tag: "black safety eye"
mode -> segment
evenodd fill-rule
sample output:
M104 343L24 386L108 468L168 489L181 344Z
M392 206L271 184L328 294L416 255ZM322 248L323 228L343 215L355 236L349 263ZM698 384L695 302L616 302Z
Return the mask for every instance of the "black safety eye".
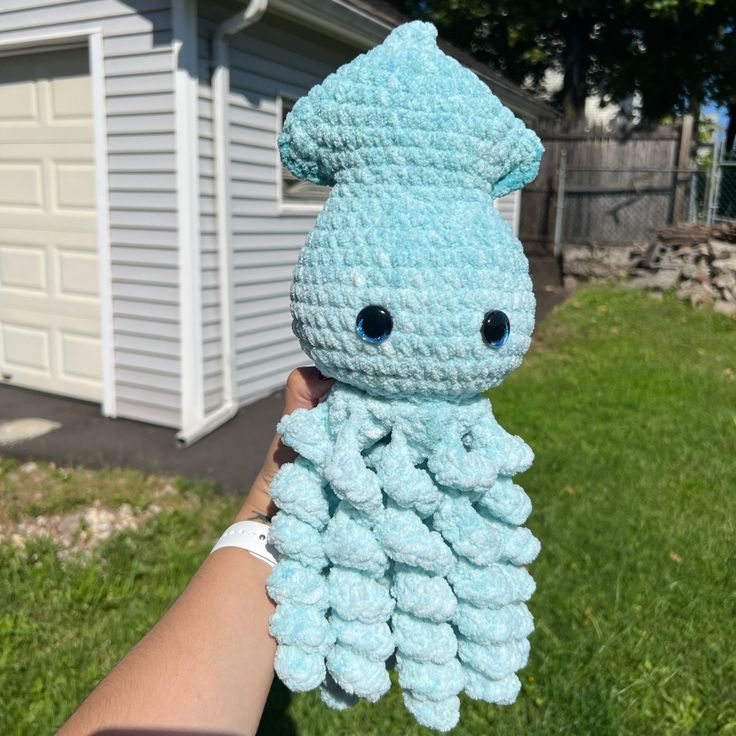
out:
M388 338L393 328L393 321L389 312L383 307L376 305L371 305L362 309L357 316L356 321L356 331L360 338L368 343L377 344L381 343Z
M489 346L493 348L499 348L504 345L509 336L510 330L510 322L508 316L503 312L498 310L494 310L486 313L483 319L481 330L481 334L484 342Z

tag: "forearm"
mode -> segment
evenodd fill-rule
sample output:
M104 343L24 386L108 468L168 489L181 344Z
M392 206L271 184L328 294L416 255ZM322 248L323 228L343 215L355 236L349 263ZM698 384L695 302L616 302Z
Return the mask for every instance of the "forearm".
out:
M123 727L199 730L206 734L252 734L256 732L273 675L274 640L267 633L268 620L274 606L266 594L265 584L271 568L242 549L224 548L209 556L178 600L159 622L102 682L61 730L59 736L86 736L102 728Z
M88 736L104 729L136 728L141 733L161 734L175 729L210 736L255 734L274 674L275 641L268 634L268 619L275 609L264 588L271 566L241 549L224 547L207 558L179 599L137 646L104 679L59 732L59 736ZM296 455L275 436L259 474L236 519L267 522L276 510L269 493L270 483L283 463L292 461ZM298 408L313 409L333 385L313 367L294 370L287 381L284 410L286 415Z

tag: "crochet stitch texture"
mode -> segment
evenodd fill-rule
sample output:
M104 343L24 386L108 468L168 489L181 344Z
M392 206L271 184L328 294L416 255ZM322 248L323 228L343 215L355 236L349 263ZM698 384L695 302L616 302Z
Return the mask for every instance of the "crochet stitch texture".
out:
M521 439L510 435L497 424L483 390L499 384L521 361L529 346L534 322L534 297L522 246L493 206L493 199L523 186L536 175L542 150L538 137L513 116L474 74L438 49L433 25L413 21L394 30L382 44L339 69L294 105L279 141L283 163L298 177L333 188L299 257L291 295L294 332L321 372L338 379L326 401L313 410L298 410L280 421L279 433L301 456L295 463L284 465L270 487L278 509L269 538L282 555L267 584L277 607L269 625L278 645L275 664L278 675L293 691L320 687L325 703L345 709L362 697L375 702L391 687L386 662L394 659L406 706L421 724L446 732L459 721L459 692L494 704L513 703L521 686L515 672L526 664L533 621L526 605L535 585L525 566L537 556L540 544L523 525L532 503L511 477L529 468L534 455ZM359 312L380 306L392 319L384 336L361 340ZM497 339L483 338L482 326L489 313L504 315L508 331Z

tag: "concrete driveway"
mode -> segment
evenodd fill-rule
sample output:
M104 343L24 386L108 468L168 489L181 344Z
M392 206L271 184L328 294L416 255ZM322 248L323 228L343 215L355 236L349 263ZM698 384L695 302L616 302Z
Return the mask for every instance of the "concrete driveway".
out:
M107 419L101 416L97 404L49 395L8 385L0 385L0 455L29 459L53 461L61 465L82 465L93 468L108 467L134 467L150 473L179 475L187 478L208 480L219 484L226 492L238 493L248 489L259 468L281 414L283 395L279 392L241 409L236 417L208 436L186 449L176 449L173 430L123 419ZM537 319L542 320L566 296L560 286L556 263L530 260L538 302ZM1 429L4 423L30 418L60 425L38 437L10 443L3 437Z

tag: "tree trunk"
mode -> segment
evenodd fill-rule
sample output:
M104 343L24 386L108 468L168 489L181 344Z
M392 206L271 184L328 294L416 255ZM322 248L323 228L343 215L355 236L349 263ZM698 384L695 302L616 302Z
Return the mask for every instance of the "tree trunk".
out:
M583 120L588 89L587 76L589 66L589 59L587 51L588 40L592 29L589 20L581 15L571 12L566 21L563 32L565 41L565 45L563 53L563 75L562 102L564 117L567 122L575 122Z
M733 102L728 105L727 110L729 119L726 134L725 148L724 153L730 153L733 149L736 138L736 102Z

